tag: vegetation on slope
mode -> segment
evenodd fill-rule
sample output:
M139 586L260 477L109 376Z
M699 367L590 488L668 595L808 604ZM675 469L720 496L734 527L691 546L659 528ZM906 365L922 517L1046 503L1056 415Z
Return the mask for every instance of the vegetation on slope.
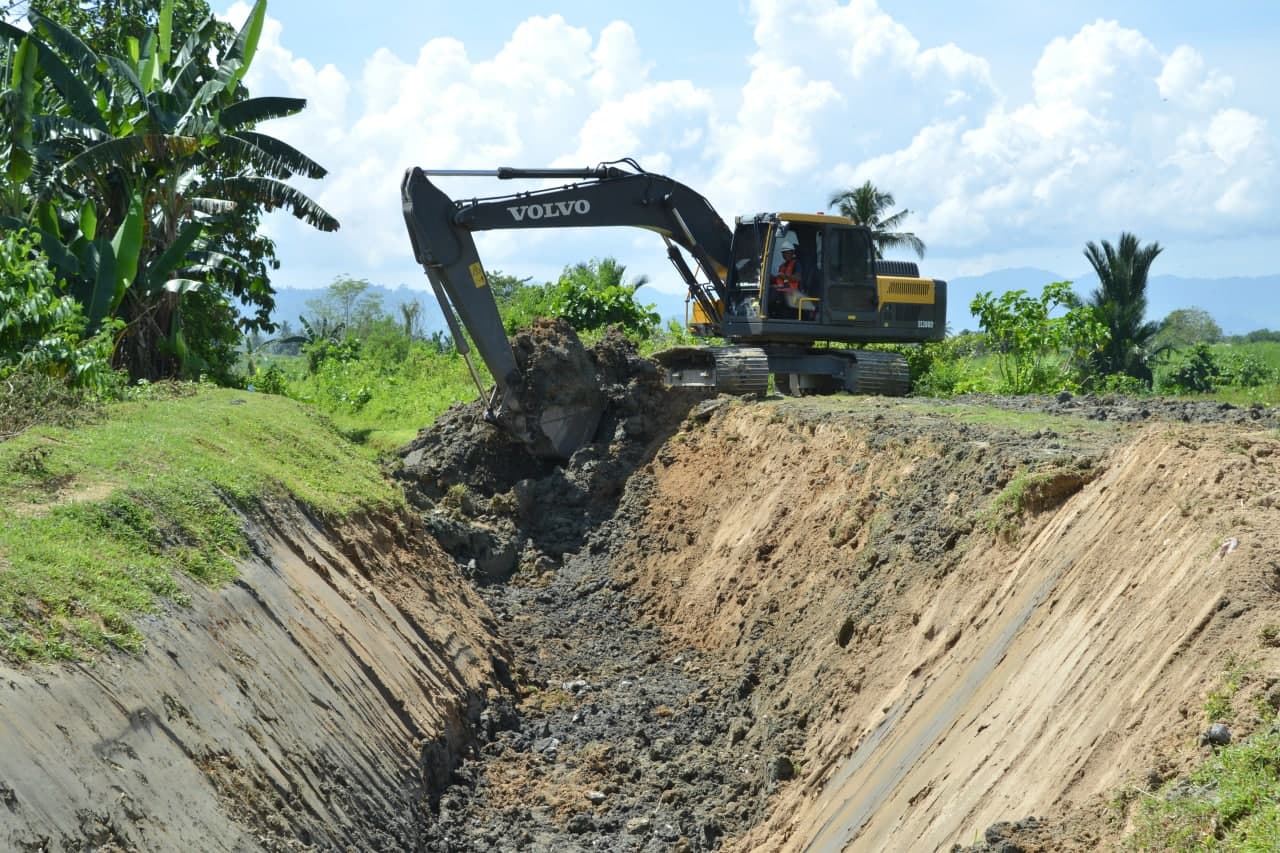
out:
M0 446L0 619L0 653L11 659L73 658L106 646L135 650L143 642L134 620L168 602L182 604L182 576L215 585L235 576L235 560L248 551L241 513L280 496L299 500L323 518L400 505L399 493L383 479L372 451L343 439L325 417L286 398L198 386L180 386L180 394L107 406L94 422L76 427L36 426Z

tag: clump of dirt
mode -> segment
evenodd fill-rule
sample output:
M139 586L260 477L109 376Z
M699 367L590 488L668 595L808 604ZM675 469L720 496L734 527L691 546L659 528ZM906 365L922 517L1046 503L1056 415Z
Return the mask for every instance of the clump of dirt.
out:
M566 461L555 460L486 419L483 401L455 405L402 451L403 463L397 475L438 540L481 582L503 581L520 567L541 571L558 565L565 554L580 549L588 533L610 516L632 471L668 437L706 392L665 387L654 362L639 356L636 345L612 328L590 349L585 348L571 326L561 319L542 319L513 339L513 348L526 379L518 393L527 414L538 415L555 406L600 405L602 412L593 436Z

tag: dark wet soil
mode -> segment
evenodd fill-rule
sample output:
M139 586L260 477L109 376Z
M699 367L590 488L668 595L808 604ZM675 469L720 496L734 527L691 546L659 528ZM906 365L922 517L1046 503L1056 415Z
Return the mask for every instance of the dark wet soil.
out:
M400 477L428 527L476 584L501 623L501 634L514 650L516 691L488 707L474 748L441 795L423 848L432 851L711 850L763 819L771 790L794 774L791 758L804 742L808 719L802 714L756 719L766 706L753 695L771 672L789 667L781 651L761 649L737 672L672 643L637 617L639 610L611 565L646 516L650 490L644 467L687 419L705 419L726 403L663 388L655 368L620 335L610 335L587 352L568 328L550 321L515 342L525 364L570 364L569 382L603 388L608 402L595 440L563 464L539 457L483 420L480 404L455 407L405 449ZM939 406L976 405L1076 416L1098 421L1280 424L1274 410L1213 403L1064 395L1007 399L986 395L936 401ZM1049 831L1039 819L995 826L974 850L1016 850ZM920 551L949 550L965 531L920 519ZM1053 456L1055 433L1022 435L1028 457ZM1061 448L1068 468L1089 471L1095 460L1081 450ZM986 491L1000 487L1013 472L991 469ZM539 346L560 349L555 360L540 359ZM910 536L909 518L894 535ZM530 381L533 389L549 381L541 374Z

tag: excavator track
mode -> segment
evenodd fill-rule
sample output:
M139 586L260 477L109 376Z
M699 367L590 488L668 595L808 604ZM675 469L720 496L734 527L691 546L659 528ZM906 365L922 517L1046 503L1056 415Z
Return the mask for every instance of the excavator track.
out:
M717 347L676 347L658 352L653 356L667 371L667 384L678 387L699 387L714 388L716 392L736 395L767 394L769 374L768 356L762 348L739 346Z
M856 387L848 389L851 393L871 395L894 396L904 396L910 391L910 371L906 360L901 354L875 351L858 350L855 355L856 367L854 373Z

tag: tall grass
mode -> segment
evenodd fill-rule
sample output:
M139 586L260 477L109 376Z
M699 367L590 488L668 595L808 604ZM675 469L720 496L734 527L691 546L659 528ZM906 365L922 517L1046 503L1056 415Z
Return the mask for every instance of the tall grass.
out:
M456 353L442 353L428 343L415 342L400 352L385 357L373 352L347 361L332 359L322 362L312 374L304 357L280 363L286 378L285 390L289 396L313 405L328 415L343 433L380 450L390 450L402 446L453 404L477 399L478 390L462 357ZM492 381L479 356L472 356L482 380L486 385Z

